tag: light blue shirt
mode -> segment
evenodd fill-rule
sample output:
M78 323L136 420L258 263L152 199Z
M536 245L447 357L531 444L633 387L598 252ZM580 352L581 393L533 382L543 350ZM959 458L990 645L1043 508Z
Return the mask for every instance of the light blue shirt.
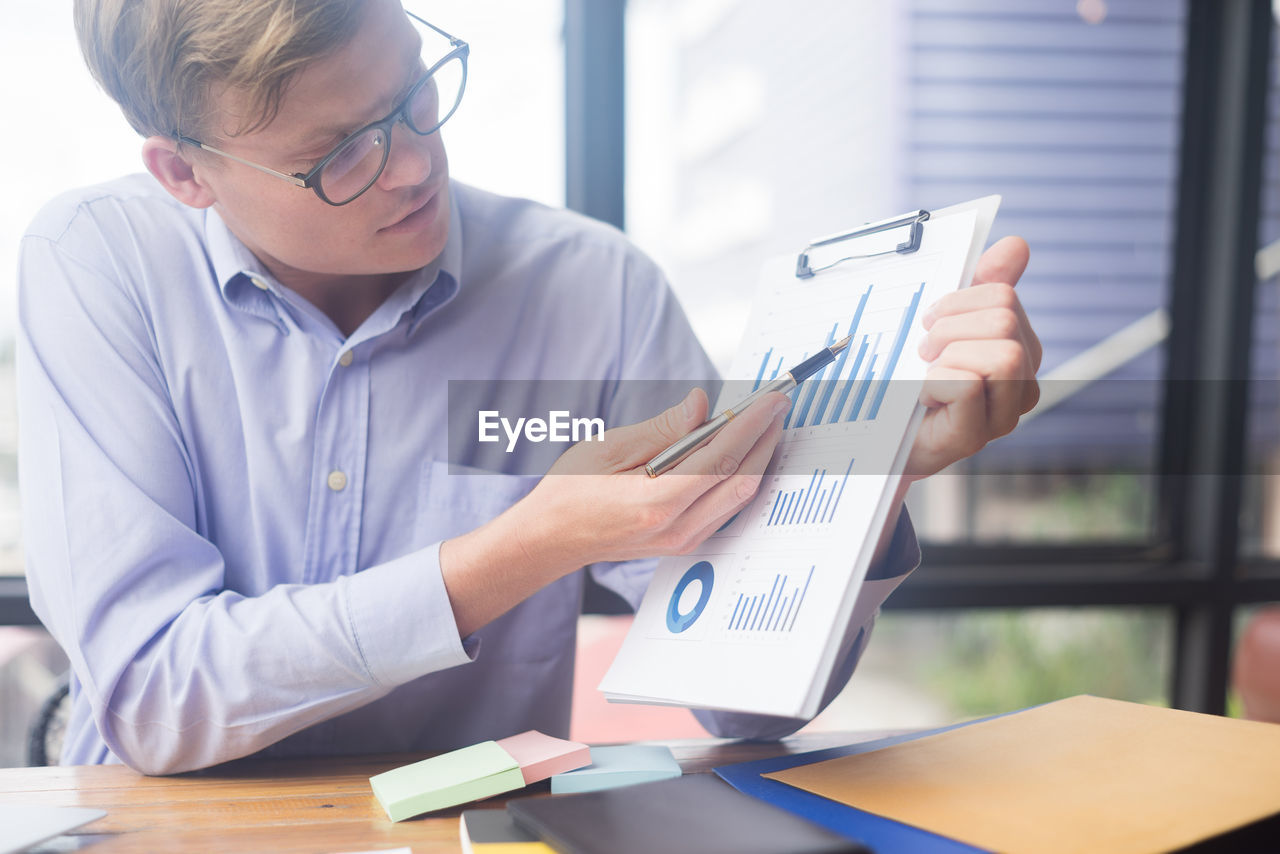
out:
M263 751L268 755L444 750L533 728L564 737L568 733L575 636L584 580L581 571L560 579L466 639L459 637L438 562L439 543L486 522L529 492L535 476L451 474L448 462L448 380L563 379L623 380L648 378L706 380L714 372L659 270L615 230L565 212L452 184L452 226L443 255L391 296L348 338L319 310L274 279L212 210L194 210L175 201L149 176L134 176L57 198L39 214L21 245L19 315L20 478L31 604L73 662L72 707L62 762L79 764L123 761L147 773L176 773ZM900 577L867 588L846 638L850 653L827 694L842 686L863 647L877 607ZM703 722L720 734L769 737L792 731L799 722L700 712ZM595 565L596 578L635 605L642 594L654 561ZM610 427L647 417L608 394L587 398L574 414L601 416ZM905 517L892 556L894 575L912 569L919 555ZM517 450L504 472L520 471Z

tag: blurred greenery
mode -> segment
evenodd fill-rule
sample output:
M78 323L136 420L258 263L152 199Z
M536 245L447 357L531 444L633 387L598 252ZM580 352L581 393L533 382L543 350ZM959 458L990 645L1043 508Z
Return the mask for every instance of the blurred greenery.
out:
M1226 711L1227 716L1234 718L1244 718L1244 710L1243 703L1238 692L1233 689L1229 690L1227 698Z
M1172 643L1171 612L1156 608L1033 609L985 610L885 616L880 631L904 646L898 662L921 689L959 715L980 715L1007 711L1083 693L1148 703L1167 704ZM968 539L984 542L1131 542L1147 540L1151 534L1155 493L1154 479L1142 474L1096 473L979 474L975 466L964 483Z
M878 643L887 664L924 698L944 706L954 716L975 716L1004 712L1083 693L1160 705L1169 704L1173 643L1173 612L1166 608L1113 608L1093 607L886 613L877 625ZM1143 542L1151 537L1155 495L1155 482L1147 475L1116 473L1070 474L1001 474L969 468L962 493L942 492L941 501L960 499L963 540L993 544L1004 542L1058 543ZM1246 548L1259 552L1261 521L1246 517L1243 524ZM920 526L928 561L928 521L938 508L915 507L912 512ZM1234 627L1237 638L1258 605L1237 608ZM1234 689L1227 698L1227 714L1240 718L1244 706Z
M1046 474L1031 475L987 475L971 478L974 539L1028 542L1062 541L1066 542L1139 541L1149 538L1152 525L1155 489L1154 480L1147 475L1098 473L1084 474Z
M941 655L924 660L920 675L926 686L961 715L978 715L1021 708L1083 693L1147 703L1167 704L1168 660L1170 621L1165 614L1145 610L1057 609L975 613L952 620Z

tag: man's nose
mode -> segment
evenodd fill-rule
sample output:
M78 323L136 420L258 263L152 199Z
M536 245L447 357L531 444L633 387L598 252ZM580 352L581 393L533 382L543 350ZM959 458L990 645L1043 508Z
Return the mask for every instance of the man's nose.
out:
M422 184L431 175L433 164L432 146L434 134L422 136L412 131L401 121L397 121L392 128L388 161L378 181L379 186L385 189L391 189Z

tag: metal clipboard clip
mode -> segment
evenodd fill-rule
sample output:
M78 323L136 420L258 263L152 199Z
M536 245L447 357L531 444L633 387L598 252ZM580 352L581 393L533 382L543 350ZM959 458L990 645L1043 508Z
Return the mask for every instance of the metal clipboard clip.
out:
M804 279L812 278L816 274L849 260L875 257L890 254L909 254L918 250L921 244L923 231L923 223L931 217L929 211L920 210L903 216L870 224L848 232L814 240L799 254L795 274L797 278ZM811 249L908 226L910 230L907 240L899 244L893 249L870 253L845 256L821 267L814 268L809 265L809 253Z

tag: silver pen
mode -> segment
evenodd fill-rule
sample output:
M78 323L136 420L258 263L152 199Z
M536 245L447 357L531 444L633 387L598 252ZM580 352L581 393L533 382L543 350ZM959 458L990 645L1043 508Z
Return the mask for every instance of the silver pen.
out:
M786 393L833 361L839 353L848 347L852 337L846 337L806 359L780 376L761 386L736 404L699 426L658 454L646 464L645 469L649 477L656 477L675 465L688 454L711 437L762 396L772 392Z

